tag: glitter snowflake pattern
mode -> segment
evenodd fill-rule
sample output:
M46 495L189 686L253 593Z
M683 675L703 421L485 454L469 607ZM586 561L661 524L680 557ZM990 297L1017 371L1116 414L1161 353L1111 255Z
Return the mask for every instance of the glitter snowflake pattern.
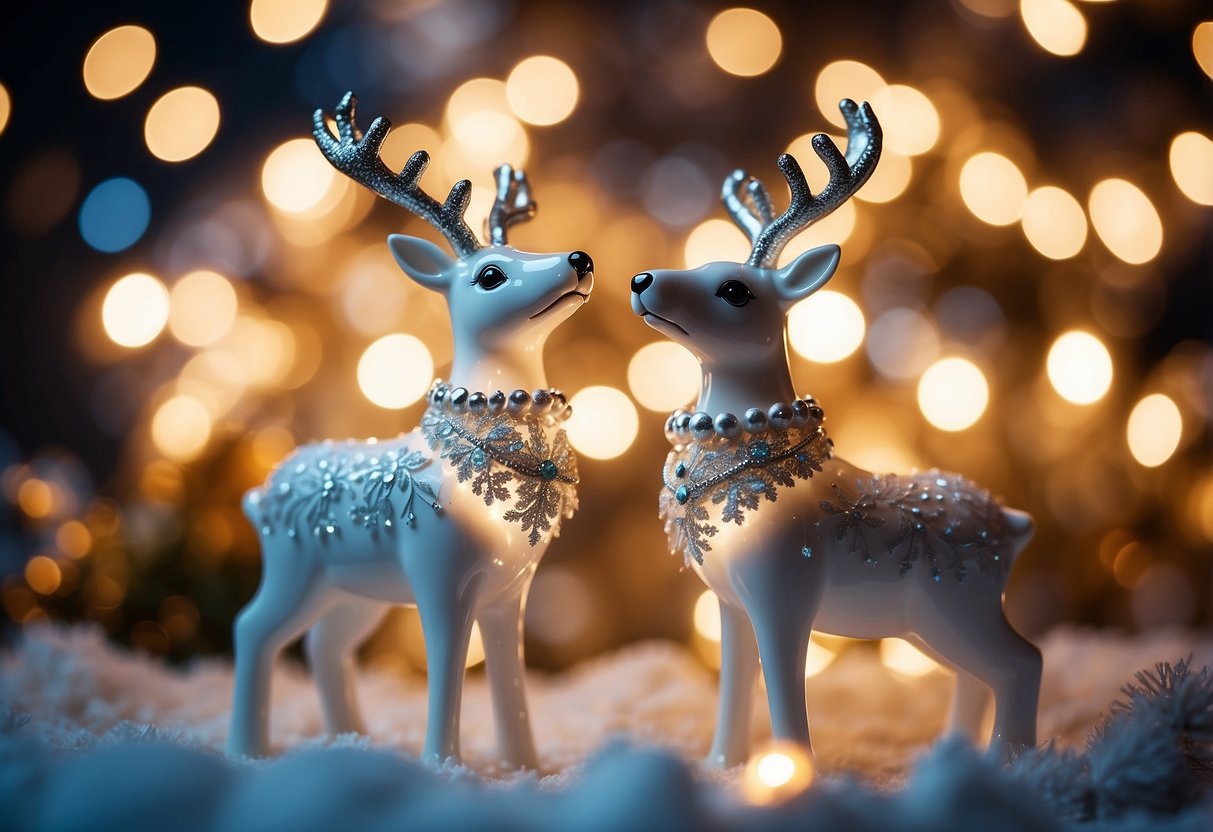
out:
M919 562L925 562L933 580L939 583L945 570L962 582L968 575L967 559L976 563L980 572L1001 578L1010 564L1005 556L1010 529L1000 504L990 493L958 474L933 470L905 476L877 475L856 480L853 492L836 482L830 485L836 499L819 501L825 516L816 522L818 529L834 524L834 538L839 542L850 541L848 552L862 554L867 564L874 565L884 556L898 557L900 574L904 576ZM880 530L885 528L887 537L881 539Z
M277 468L266 488L253 491L248 499L258 514L261 534L268 537L282 530L288 538L296 539L303 533L321 539L341 535L343 517L377 537L381 530L392 528L397 518L408 527L416 524L415 508L422 503L436 513L442 512L434 486L416 474L430 464L431 458L419 451L408 451L402 448L377 448L377 443L357 444L350 441L342 445L330 442L304 449Z
M556 423L550 416L528 413L517 417L504 412L453 413L432 406L423 417L421 427L429 445L451 464L459 481L470 483L473 493L481 497L487 506L513 501L513 505L503 514L505 521L519 523L532 546L536 545L544 533L551 530L554 537L559 535L561 518L571 518L578 506L575 486L578 481L576 460L564 429L553 429Z
M832 442L820 426L804 429L773 430L758 437L733 440L715 437L703 442L692 441L674 448L668 456L663 474L664 485L660 497L660 516L664 520L671 551L682 554L686 564L693 560L702 564L706 553L712 549L709 541L719 530L711 521L705 501L721 506L720 521L743 525L747 511L756 511L763 501L776 502L780 487L792 488L800 480L810 479L832 455Z

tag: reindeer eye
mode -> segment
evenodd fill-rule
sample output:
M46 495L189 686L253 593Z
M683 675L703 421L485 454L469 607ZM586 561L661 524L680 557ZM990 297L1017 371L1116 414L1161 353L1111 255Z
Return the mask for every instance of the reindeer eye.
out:
M491 264L484 267L477 275L473 283L480 285L485 291L491 291L499 287L508 281L508 277L500 267Z
M743 307L756 297L745 284L737 280L728 280L718 288L716 295L735 307Z

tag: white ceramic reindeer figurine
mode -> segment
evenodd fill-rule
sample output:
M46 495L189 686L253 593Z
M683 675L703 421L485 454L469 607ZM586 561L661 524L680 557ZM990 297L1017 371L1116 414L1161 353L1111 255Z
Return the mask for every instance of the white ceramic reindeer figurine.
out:
M776 219L764 185L739 170L726 180L722 197L731 216L752 241L747 263L713 262L693 270L653 270L632 279L632 307L650 326L693 351L701 364L703 384L695 412L676 411L665 428L673 447L665 463L660 508L671 544L719 598L722 625L720 710L709 763L728 767L747 759L752 689L761 660L774 736L811 747L805 704L805 655L812 630L857 638L904 637L956 671L958 679L950 726L975 738L990 687L996 698L994 740L1007 753L1034 744L1041 661L1039 651L1008 625L1001 601L1010 565L1033 534L1029 515L1004 507L986 491L957 474L935 470L904 475L874 475L835 457L816 401L794 396L785 343L785 312L829 281L840 259L838 245L819 246L778 269L778 255L793 236L849 199L871 175L880 154L881 129L869 106L843 100L840 105L849 129L845 157L825 134L813 138L814 149L830 171L830 181L818 196L812 195L796 160L785 154L777 160L791 190L791 207Z
M416 604L421 617L428 662L429 703L423 760L458 760L461 692L471 628L478 621L484 644L501 760L505 765L534 768L537 764L524 690L521 625L527 590L547 545L576 507L577 463L560 424L571 413L562 394L546 385L542 353L548 335L588 300L593 286L592 261L584 251L529 254L506 245L507 227L535 214L525 175L504 165L496 170L497 199L487 223L491 243L482 246L464 220L471 185L460 180L441 204L420 190L418 182L429 160L426 152L416 152L397 176L378 157L390 123L378 117L363 136L355 125L353 95L347 94L334 113L338 137L332 136L321 110L315 113L314 134L321 151L338 170L433 224L454 247L454 258L424 239L391 234L387 245L408 277L446 297L452 319L454 358L448 381L434 383L420 427L392 440L314 444L300 448L271 474L265 486L246 494L245 511L262 535L263 573L259 590L235 622L236 673L229 754L266 755L272 664L283 646L308 630L306 647L330 732L365 731L352 691L353 652L393 605Z

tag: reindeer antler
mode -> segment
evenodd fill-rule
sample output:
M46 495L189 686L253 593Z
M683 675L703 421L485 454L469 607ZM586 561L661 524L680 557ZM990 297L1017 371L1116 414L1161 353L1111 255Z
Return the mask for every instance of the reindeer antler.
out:
M828 136L820 133L812 138L813 148L830 172L829 182L817 196L812 194L799 164L790 154L782 154L777 162L789 186L791 199L788 209L776 219L773 215L769 194L761 182L739 169L726 178L722 191L722 199L731 218L753 243L748 265L772 269L786 244L805 228L835 210L856 192L872 174L881 153L882 130L868 103L857 106L851 99L843 99L839 106L848 127L847 150L845 158Z
M440 203L420 189L418 183L431 158L423 149L413 154L398 175L391 173L378 154L391 126L386 118L376 117L364 135L355 124L356 98L352 92L347 92L334 112L338 134L335 140L326 123L324 110L318 108L313 115L313 135L322 153L337 170L386 199L405 208L437 228L449 242L457 255L463 257L481 248L481 244L464 218L471 195L471 183L465 179L454 184L444 204Z
M486 223L491 245L506 245L508 226L530 219L535 215L537 207L530 194L529 184L525 173L521 170L514 170L508 163L495 168L494 175L497 187L496 198Z

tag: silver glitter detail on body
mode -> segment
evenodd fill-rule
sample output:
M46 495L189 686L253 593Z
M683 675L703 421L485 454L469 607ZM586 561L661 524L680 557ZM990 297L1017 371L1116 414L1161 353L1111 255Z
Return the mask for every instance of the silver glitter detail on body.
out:
M470 482L472 492L482 498L486 506L513 501L513 506L502 515L506 521L519 523L532 546L537 544L543 533L551 530L554 537L559 535L561 518L571 518L578 506L575 486L578 481L576 459L564 430L556 428L556 421L551 415L530 413L515 416L505 412L453 413L432 405L422 417L421 430L429 445L451 464L460 482Z
M712 549L708 539L718 534L703 501L723 506L720 521L740 525L745 521L747 510L757 510L763 500L776 502L779 486L794 487L798 480L810 479L832 455L832 443L821 425L769 432L761 439L728 439L716 437L703 442L693 441L675 447L667 457L663 475L664 485L660 497L660 516L664 521L671 551L682 554L685 563L704 563L704 554Z

